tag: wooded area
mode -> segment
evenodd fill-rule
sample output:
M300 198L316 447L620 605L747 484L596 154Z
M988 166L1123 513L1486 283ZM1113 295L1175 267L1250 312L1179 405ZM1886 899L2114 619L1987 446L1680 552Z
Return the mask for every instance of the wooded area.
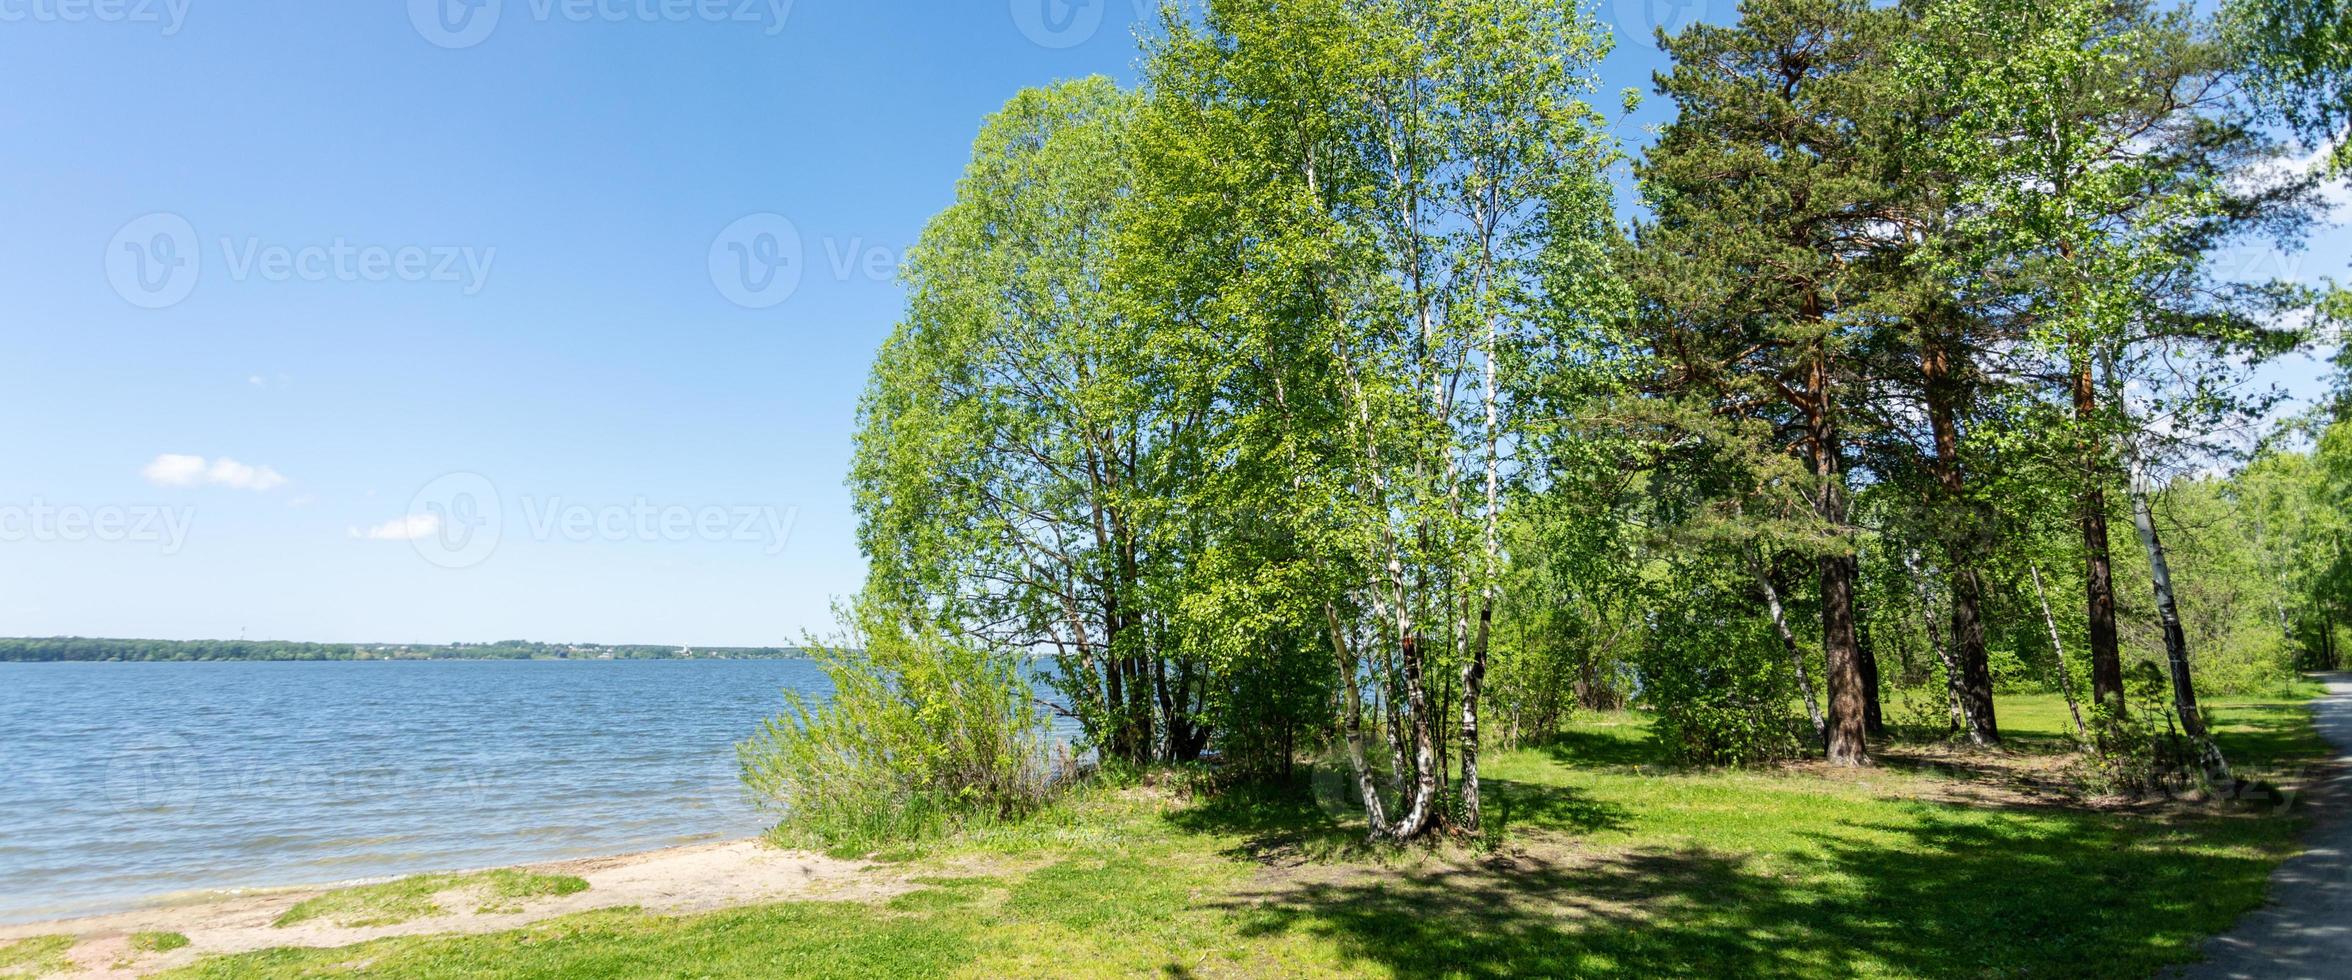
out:
M1577 711L1639 706L1675 758L1742 765L1812 754L1857 767L1896 729L1999 744L1995 693L2063 693L2082 744L2119 791L2231 778L2198 710L2198 695L2279 690L2301 669L2338 666L2352 619L2352 395L2285 413L2263 365L2337 344L2351 304L2330 285L2254 278L2244 257L2294 250L2342 174L2352 61L2339 0L2247 0L2212 17L2135 0L1749 0L1736 21L1661 37L1674 66L1655 81L1676 115L1638 152L1593 87L1610 38L1578 5L1550 0L1215 0L1165 11L1133 91L1098 77L1025 91L985 124L955 199L909 256L907 317L881 351L861 412L852 481L872 573L853 620L887 663L836 650L836 662L893 676L920 660L926 681L900 689L907 719L985 717L954 733L1021 732L1028 690L1003 670L962 667L991 697L937 679L939 665L1048 656L1059 670L1044 707L1077 719L1106 765L1141 767L1214 758L1227 779L1337 776L1375 839L1482 834L1481 753L1550 737ZM1016 811L1018 751L958 753L951 768L870 743L844 755L900 770L892 791L958 793ZM1612 181L1629 172L1640 203L1620 214ZM797 730L843 737L811 708Z

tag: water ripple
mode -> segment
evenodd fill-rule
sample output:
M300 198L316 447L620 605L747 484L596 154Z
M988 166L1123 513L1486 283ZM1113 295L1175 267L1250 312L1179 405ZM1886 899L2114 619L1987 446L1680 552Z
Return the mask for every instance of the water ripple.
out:
M782 707L783 688L825 694L823 677L805 661L367 663L0 664L0 825L10 829L0 851L0 922L118 910L158 894L335 881L626 851L757 832L765 822L732 781L733 744Z

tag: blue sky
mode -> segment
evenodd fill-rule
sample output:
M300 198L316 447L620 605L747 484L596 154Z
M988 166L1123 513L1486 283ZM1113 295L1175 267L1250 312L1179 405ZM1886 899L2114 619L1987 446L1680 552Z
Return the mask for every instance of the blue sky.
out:
M709 644L783 644L830 623L828 606L862 579L843 473L865 368L900 308L896 258L949 198L979 121L1022 86L1095 73L1133 79L1137 0L987 0L918 4L804 0L447 0L318 3L296 0L0 0L0 303L0 411L0 634L436 642L522 639ZM1604 4L1603 19L1628 28L1604 72L1601 105L1657 68L1652 25L1730 16L1729 1ZM2313 256L2252 256L2311 277L2343 274L2345 236L2332 234ZM2309 367L2281 374L2307 387Z

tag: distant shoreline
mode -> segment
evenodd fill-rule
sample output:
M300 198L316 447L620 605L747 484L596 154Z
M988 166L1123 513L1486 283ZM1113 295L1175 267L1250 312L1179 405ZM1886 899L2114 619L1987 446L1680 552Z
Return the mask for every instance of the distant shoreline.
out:
M152 640L73 637L0 637L0 663L113 662L335 662L516 661L809 660L808 651L797 647L713 647L513 641L467 644L323 643L284 641Z

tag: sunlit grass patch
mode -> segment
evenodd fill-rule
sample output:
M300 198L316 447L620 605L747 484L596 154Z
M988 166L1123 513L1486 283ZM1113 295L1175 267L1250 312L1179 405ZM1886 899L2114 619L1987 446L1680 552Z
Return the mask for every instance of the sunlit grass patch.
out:
M156 953L167 952L189 946L192 941L182 933L173 932L148 931L131 933L126 942L133 951L144 953Z
M453 893L478 895L480 914L521 912L524 899L563 896L588 890L588 882L575 876L545 875L511 868L480 873L426 875L336 890L305 900L278 917L272 924L280 928L320 919L342 927L365 927L389 925L446 914L439 897Z
M38 936L0 945L0 977L38 977L73 970L75 964L65 955L75 944L75 938L68 936Z

